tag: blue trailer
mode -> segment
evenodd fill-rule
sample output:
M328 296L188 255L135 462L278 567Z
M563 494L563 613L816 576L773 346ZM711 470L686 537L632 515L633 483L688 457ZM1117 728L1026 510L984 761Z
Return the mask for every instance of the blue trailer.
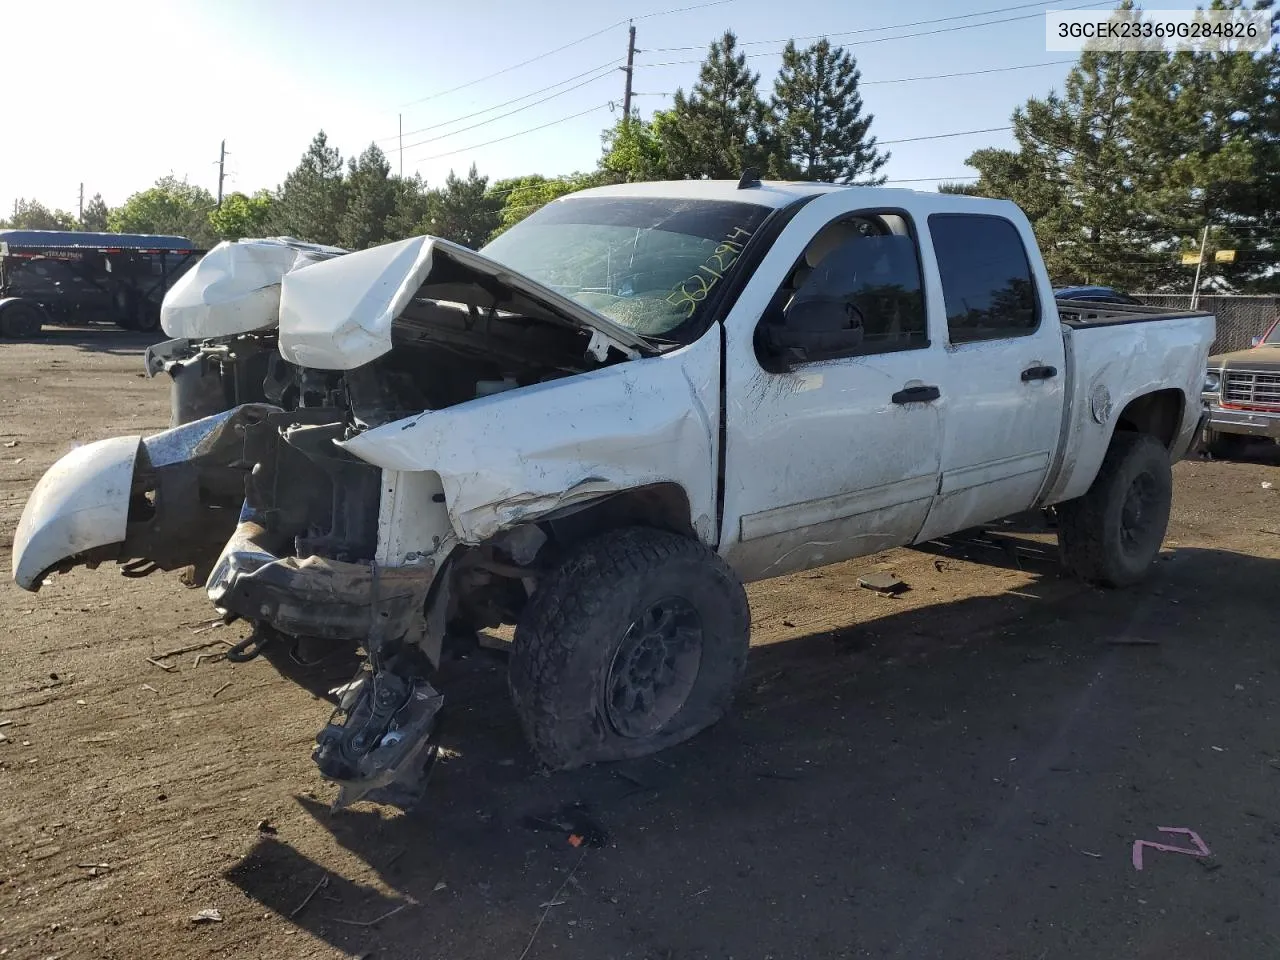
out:
M74 324L110 321L125 329L150 332L160 328L160 304L171 285L206 253L190 239L176 236L0 229L0 336L19 338L37 336L44 323Z

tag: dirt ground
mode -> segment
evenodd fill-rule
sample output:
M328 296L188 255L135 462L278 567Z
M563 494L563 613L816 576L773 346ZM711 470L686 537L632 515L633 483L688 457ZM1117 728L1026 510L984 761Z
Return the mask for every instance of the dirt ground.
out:
M547 777L537 771L506 699L501 665L485 657L455 668L444 740L452 752L436 768L425 805L411 814L364 804L331 816L331 792L308 759L313 736L329 714L323 691L351 676L352 662L303 667L280 654L241 665L180 654L155 667L147 657L244 631L207 628L208 603L171 573L127 580L112 566L55 577L37 596L15 588L8 576L13 531L31 485L70 444L166 426L167 384L142 377L140 337L106 331L62 331L33 343L0 342L0 623L0 954L8 958L372 957L377 958L896 958L1205 960L1280 957L1280 655L1275 624L1280 568L1280 456L1264 445L1246 462L1183 462L1176 467L1175 513L1164 557L1148 585L1129 592L1101 592L1058 577L1051 538L1005 528L753 586L753 657L735 715L699 738L658 758ZM1146 849L1141 872L1133 864L1134 841L1191 842L1159 828L1194 829L1210 852L1202 857ZM892 570L912 588L893 600L857 587L859 573ZM221 922L192 922L205 909L219 910Z

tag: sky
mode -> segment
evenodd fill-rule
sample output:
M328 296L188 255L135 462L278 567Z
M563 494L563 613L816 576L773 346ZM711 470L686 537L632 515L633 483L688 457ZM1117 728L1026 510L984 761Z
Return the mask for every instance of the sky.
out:
M20 196L75 213L82 182L86 201L97 192L113 207L168 173L216 191L220 142L226 139L226 192L277 187L321 128L347 157L378 141L395 170L420 173L432 186L473 164L493 179L535 173L551 176L595 168L602 134L621 110L628 17L637 27L635 102L644 117L669 105L671 92L692 86L707 45L728 29L735 31L768 93L785 39L827 35L857 56L872 131L892 154L883 173L904 185L931 190L938 180L975 175L963 162L978 147L1012 145L1007 130L937 138L938 134L1007 127L1013 108L1061 87L1074 55L1045 52L1044 10L1080 8L1085 0L918 0L910 5L866 0L807 0L802 9L770 0L561 0L556 6L506 0L363 0L193 0L36 3L14 0L4 5L4 68L8 90L0 123L0 210L6 215ZM1159 9L1194 9L1195 0L1159 0ZM936 78L981 69L1001 72Z

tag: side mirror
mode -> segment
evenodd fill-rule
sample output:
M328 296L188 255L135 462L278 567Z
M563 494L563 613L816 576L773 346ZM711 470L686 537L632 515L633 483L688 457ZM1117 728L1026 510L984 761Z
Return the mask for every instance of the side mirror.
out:
M1254 336L1251 340L1251 347L1258 347L1262 342L1262 336Z

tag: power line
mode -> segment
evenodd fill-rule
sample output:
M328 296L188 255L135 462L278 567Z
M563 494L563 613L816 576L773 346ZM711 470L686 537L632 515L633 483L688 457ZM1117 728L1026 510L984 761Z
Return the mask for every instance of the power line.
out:
M534 127L492 140L428 157L420 158L419 162L425 162L467 152L535 132L557 124L581 117L613 105L613 101L607 101L577 113L556 119Z
M973 24L966 24L926 31L847 42L843 46L853 46L926 36L984 27L1023 20L1039 18L1040 13L999 19ZM1064 11L1111 5L1112 0L1093 0L1091 2L1059 8ZM638 65L646 67L658 67L693 64L700 64L702 60L680 60ZM761 53L743 55L747 59L778 55L781 50ZM844 36L840 33L823 35L827 38ZM760 42L786 42L774 40ZM814 36L800 39L814 39Z
M1057 60L997 68L992 68L943 74L873 80L859 80L859 86L913 82L964 77L1014 71L1055 65L1062 65L1075 64L1076 60Z
M947 138L982 133L1000 132L1012 130L1013 126L1002 126L1002 127L978 129L939 134L882 141L876 141L878 146Z
M868 27L834 33L769 40L742 41L737 46L754 46L793 41L804 41L914 27L995 14L1035 7L1042 7L1053 0L1037 0L1037 2L1020 4L1018 5L905 23L890 24L878 27ZM648 52L679 52L705 49L705 46L680 46L672 47L654 48Z
M542 99L524 105L507 112L449 132L435 135L408 145L410 149L451 137L478 128L514 115L605 78L613 73L612 66L604 72Z
M532 97L617 64L620 58L615 58L607 62L572 76L525 94L476 111L409 131L406 135L412 136L479 116ZM381 138L375 142L381 143L396 140L399 135Z
M621 20L601 29L555 48L481 77L407 103L404 107L413 106L467 88L505 74L588 41L635 20L641 20L681 13L734 2L736 0L710 0L708 2L642 15Z

